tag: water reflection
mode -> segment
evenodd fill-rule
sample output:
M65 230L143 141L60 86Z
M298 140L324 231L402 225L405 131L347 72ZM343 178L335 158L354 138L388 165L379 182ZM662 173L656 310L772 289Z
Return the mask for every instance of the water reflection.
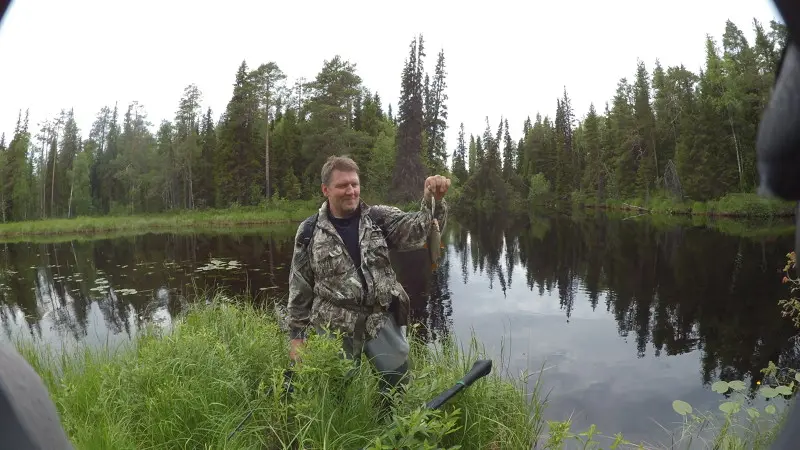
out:
M291 255L290 226L237 235L193 235L149 234L123 238L51 243L0 244L0 318L7 339L26 338L57 343L82 341L99 342L129 338L146 323L158 322L167 324L179 313L188 293L203 292L217 286L238 293L246 291L257 297L285 286L288 275L288 263ZM225 267L207 267L215 258L225 262Z
M612 219L600 213L580 217L552 214L514 220L504 217L451 219L444 235L448 250L438 269L432 272L425 251L391 254L399 278L412 298L411 319L423 325L422 338L433 341L451 332L464 339L474 331L492 353L502 350L510 360L507 371L536 370L547 360L546 384L553 389L549 414L562 419L572 414L577 424L596 422L604 430L627 432L632 437L649 438L656 420L663 424L677 419L669 406L675 397L716 406L719 398L706 387L715 380L747 379L752 387L769 360L788 366L798 366L799 350L789 339L795 331L781 315L776 302L787 294L778 271L793 243L791 234L749 233L764 237L742 237L686 222ZM127 339L147 322L170 323L193 293L217 287L262 298L285 295L295 225L221 234L156 234L74 242L0 244L0 319L6 339L22 336L53 342L114 342ZM741 232L740 225L726 225Z
M637 358L643 358L649 350L657 357L663 354L674 355L700 350L702 355L702 382L755 375L771 360L795 361L798 355L786 339L795 333L789 323L781 317L777 301L787 294L779 271L792 244L790 236L754 239L732 237L704 227L659 227L648 221L608 220L602 213L580 219L564 216L535 216L519 221L465 221L450 230L448 242L453 242L454 256L460 259L463 284L471 284L470 276L487 277L489 289L495 289L495 278L504 298L510 294L514 272L521 268L526 284L513 286L536 294L523 300L539 304L544 296L554 296L567 322L573 317L580 297L584 297L593 314L600 308L613 315L620 337L634 341Z
M796 332L782 316L776 302L787 294L778 272L792 243L791 234L752 238L737 237L705 227L648 221L609 219L600 213L579 218L560 215L534 216L517 221L502 218L465 220L449 231L450 257L460 261L462 284L451 283L452 296L456 299L453 321L456 335L466 336L473 331L497 353L504 352L510 359L509 371L516 374L525 369L548 368L543 377L545 392L551 392L547 416L557 419L571 418L579 428L595 423L603 430L621 431L633 439L659 440L665 437L656 422L671 428L679 418L669 406L674 399L685 399L704 410L715 410L721 399L707 386L715 380L744 379L750 383L752 399L760 371L771 361L797 368L799 349L788 340Z

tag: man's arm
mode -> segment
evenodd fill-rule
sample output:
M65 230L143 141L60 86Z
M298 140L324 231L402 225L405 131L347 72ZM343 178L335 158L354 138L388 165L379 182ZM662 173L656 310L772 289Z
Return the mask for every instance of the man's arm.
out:
M409 251L423 248L428 236L433 218L437 219L441 230L445 228L448 212L448 206L444 198L436 201L434 216L431 215L432 199L427 195L422 199L420 210L413 212L405 212L396 207L385 205L376 205L371 208L373 217L384 232L384 236L388 245L399 251Z
M305 339L305 330L310 321L310 314L313 298L313 273L311 269L308 253L300 241L305 222L300 224L296 236L289 278L288 319L289 334L291 339Z

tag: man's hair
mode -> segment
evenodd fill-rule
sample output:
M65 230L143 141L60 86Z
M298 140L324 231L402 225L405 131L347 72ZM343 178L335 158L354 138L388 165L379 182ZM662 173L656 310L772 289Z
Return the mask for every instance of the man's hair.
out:
M359 173L359 168L355 161L347 156L337 156L330 156L324 164L321 170L321 180L323 184L328 185L332 174L333 170L339 170L345 172L353 172Z

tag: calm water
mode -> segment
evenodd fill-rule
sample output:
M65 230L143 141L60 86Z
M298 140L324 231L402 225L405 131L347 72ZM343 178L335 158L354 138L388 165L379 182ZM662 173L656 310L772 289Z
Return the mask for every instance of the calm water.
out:
M656 422L671 428L679 419L670 406L674 399L683 399L702 409L715 409L722 397L710 391L710 382L744 377L752 386L769 360L796 367L800 354L789 339L795 331L781 316L776 302L788 293L779 273L792 246L792 235L763 233L757 238L747 238L691 224L642 222L595 215L580 218L552 215L515 222L451 222L446 231L447 257L437 271L431 274L425 252L392 255L400 279L413 299L412 319L425 324L430 341L450 332L465 340L474 332L492 354L511 358L506 370L515 374L544 367L543 385L549 396L548 418L563 419L571 415L578 428L594 423L605 433L623 432L628 438L658 441L666 436ZM197 288L222 286L236 293L285 294L295 226L281 226L228 234L153 234L73 242L0 244L0 318L4 339L26 338L57 343L126 341L147 321L168 324L180 310L185 295ZM723 229L741 227L733 222Z

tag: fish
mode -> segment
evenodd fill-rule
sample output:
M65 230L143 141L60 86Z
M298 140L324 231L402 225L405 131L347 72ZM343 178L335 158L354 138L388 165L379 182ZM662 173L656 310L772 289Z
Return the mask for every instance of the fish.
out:
M438 264L444 247L441 241L441 230L437 219L433 217L426 242L424 246L428 251L431 262L431 268L434 272L438 268ZM435 211L435 198L432 197L432 216Z

